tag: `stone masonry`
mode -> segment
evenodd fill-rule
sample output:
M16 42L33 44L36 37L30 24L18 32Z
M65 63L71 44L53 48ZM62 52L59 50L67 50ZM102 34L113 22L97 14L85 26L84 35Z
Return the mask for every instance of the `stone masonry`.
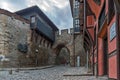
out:
M84 66L86 63L86 55L83 46L83 35L79 33L80 34L74 34L73 36L73 30L71 27L70 32L71 33L68 33L68 29L61 30L61 34L58 33L60 32L56 32L55 41L53 45L48 41L43 38L42 36L35 34L33 34L33 35L38 36L37 43L34 37L32 41L32 33L33 31L30 29L30 25L28 20L26 20L19 16L13 13L9 12L5 10L1 10L0 8L0 59L3 58L2 56L4 56L5 59L0 61L0 66L5 67L28 67L46 65L50 65L55 63L55 60L59 54L62 48L67 48L69 54L68 58L69 56L70 61L69 61L71 66L77 66L77 56L80 56L80 66ZM27 51L20 51L21 45L26 45L25 50L27 46ZM36 53L36 49L38 50L37 55ZM18 46L19 44L19 48Z
M5 68L6 67L32 67L39 66L50 65L54 64L55 60L54 54L52 54L52 44L43 37L42 36L37 34L37 33L30 29L30 25L29 21L15 14L5 10L0 9L0 66ZM21 52L22 45L26 45L27 47L27 52ZM37 40L36 41L36 36L38 36ZM36 51L36 50L38 50L37 54Z
M28 53L23 53L19 51L18 50L18 44L27 44L25 45L29 46L30 42L31 32L29 25L29 21L28 23L24 21L28 21L26 20L25 20L22 18L14 14L4 10L0 10L0 14L1 12L0 17L0 55L4 56L6 59L0 62L0 65L4 67L18 67L20 64L20 60L25 60L26 58L26 54ZM29 52L29 47L28 47L28 51L26 52ZM24 64L26 64L25 62Z
M71 28L70 31L70 33L68 33L68 29L61 30L61 36L58 31L56 34L56 38L55 42L53 46L54 53L59 54L60 50L65 47L66 48L69 50L70 57L69 55L70 59L70 63L72 67L73 66L75 61L75 66L77 66L77 58L76 60L77 56L80 56L80 65L83 66L86 64L86 59L85 54L86 56L83 46L83 37L82 39L83 35L82 34L78 34L73 36L73 28ZM74 44L75 42L75 46Z

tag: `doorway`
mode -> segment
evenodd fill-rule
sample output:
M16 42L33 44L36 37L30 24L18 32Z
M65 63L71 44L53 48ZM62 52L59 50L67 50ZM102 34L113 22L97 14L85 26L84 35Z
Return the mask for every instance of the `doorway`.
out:
M104 70L104 75L107 75L108 73L108 43L107 34L103 39L103 52L104 56L103 54L104 63L103 64L104 68L103 72Z
M80 67L80 56L77 56L77 67Z

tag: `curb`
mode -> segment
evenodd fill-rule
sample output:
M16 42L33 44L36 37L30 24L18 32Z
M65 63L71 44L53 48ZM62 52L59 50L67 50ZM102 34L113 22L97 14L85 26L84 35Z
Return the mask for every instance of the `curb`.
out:
M62 76L93 76L93 74L65 74Z
M0 71L10 71L10 70L14 71L21 70L19 71L30 70L37 70L50 68L55 67L55 65L51 65L49 66L37 67L24 68L0 68Z

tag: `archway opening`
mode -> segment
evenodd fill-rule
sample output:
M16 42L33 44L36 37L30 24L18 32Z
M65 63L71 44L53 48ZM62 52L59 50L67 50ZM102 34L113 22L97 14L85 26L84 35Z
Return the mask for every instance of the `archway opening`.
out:
M60 46L59 44L58 49L56 55L55 64L58 65L69 65L70 63L70 52L68 48L64 46Z

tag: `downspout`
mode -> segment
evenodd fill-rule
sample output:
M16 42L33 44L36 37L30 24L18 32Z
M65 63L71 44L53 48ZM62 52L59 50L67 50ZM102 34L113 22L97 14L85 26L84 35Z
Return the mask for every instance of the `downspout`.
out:
M88 51L86 52L87 54L87 63L86 61L87 65L87 72L88 70Z
M98 34L97 35L96 45L97 49L96 47L97 52L97 56L96 67L96 77L98 77ZM97 31L98 32L98 28Z
M92 48L93 60L93 76L94 74L94 45Z
M84 0L84 24L83 33L85 39L86 26L86 0ZM85 51L87 55L86 57L87 61L88 61L87 57L88 59L88 51ZM86 63L87 65L87 71L88 69L88 62Z
M120 80L120 42L119 41L120 39L119 30L120 32L119 27L119 15L117 11L115 11L116 19L116 30L117 42L117 72L118 70L117 75L117 79Z
M84 27L83 34L85 34L86 28L86 0L84 0Z
M74 27L75 29L74 23L75 25L74 21L74 17L75 19L74 14L74 2L75 4L74 0L73 1L73 8L72 6L73 10L73 65L75 68L75 34Z

